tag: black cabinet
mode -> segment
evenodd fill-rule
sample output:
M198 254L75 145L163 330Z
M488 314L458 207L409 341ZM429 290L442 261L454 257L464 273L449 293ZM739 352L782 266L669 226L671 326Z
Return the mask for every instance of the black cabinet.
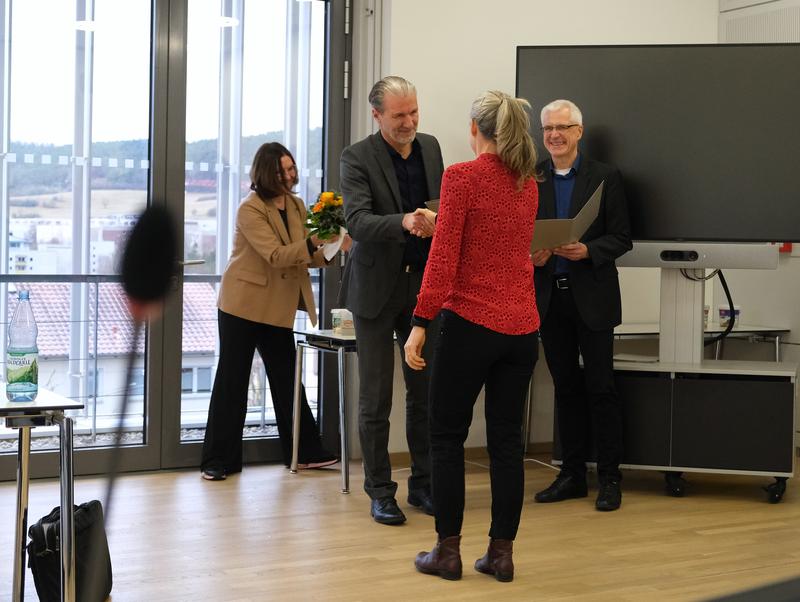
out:
M777 377L724 378L718 375L678 375L674 382L672 429L673 433L672 466L698 467L742 471L791 473L794 447L793 383Z
M616 380L618 392L623 403L624 464L659 466L669 465L670 460L672 381L669 374L639 372L641 373L616 373Z
M618 389L624 408L625 448L624 461L625 465L681 470L750 472L772 475L792 476L794 455L794 411L795 389L794 376L787 374L778 375L714 373L713 368L705 367L695 372L626 370L617 366L615 373Z
M623 405L624 439L623 465L627 467L676 471L714 472L719 471L782 476L793 476L795 421L794 415L796 366L792 364L715 361L698 365L615 364L615 382ZM557 430L557 411L554 429L554 460L560 464L561 453Z

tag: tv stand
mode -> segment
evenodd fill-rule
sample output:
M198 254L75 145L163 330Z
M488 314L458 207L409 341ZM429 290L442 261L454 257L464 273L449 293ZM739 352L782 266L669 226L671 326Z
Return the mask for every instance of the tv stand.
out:
M686 472L736 474L773 477L776 482L766 487L768 501L775 503L782 499L788 478L794 475L795 448L794 437L797 364L785 362L752 362L703 359L704 326L703 321L704 281L685 278L679 268L661 268L659 362L614 362L617 389L622 400L625 438L622 468L664 471L667 494L675 496L684 496L686 482L683 476ZM560 451L557 432L554 428L554 459L560 465Z
M664 471L667 493L678 497L684 494L685 472L737 474L774 477L776 482L768 487L768 500L779 502L785 490L785 481L794 474L794 424L797 365L789 363L708 360L700 364L615 362L616 384L624 405L625 446L623 467Z
M777 480L767 488L768 500L774 503L782 500L786 479L793 476L795 452L794 437L797 365L792 363L742 362L704 359L704 280L686 278L679 267L661 267L659 362L654 364L615 363L617 386L625 408L625 466L663 470L669 495L682 496L685 489L684 472L712 472L772 476ZM657 454L651 449L657 441L661 444ZM694 274L701 278L704 274L699 271Z

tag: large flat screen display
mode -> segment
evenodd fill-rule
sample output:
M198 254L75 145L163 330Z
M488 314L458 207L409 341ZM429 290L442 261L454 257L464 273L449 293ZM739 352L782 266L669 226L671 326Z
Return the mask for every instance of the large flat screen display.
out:
M756 242L800 241L800 44L769 44L761 45L698 45L517 47L517 95L529 99L533 108L533 130L544 156L538 111L551 100L564 98L574 101L583 112L584 134L580 149L596 159L616 165L622 173L630 206L633 238L637 240L666 240Z

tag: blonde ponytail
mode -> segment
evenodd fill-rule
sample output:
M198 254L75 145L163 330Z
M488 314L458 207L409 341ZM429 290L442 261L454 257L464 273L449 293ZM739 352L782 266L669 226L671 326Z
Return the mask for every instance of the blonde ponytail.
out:
M539 178L536 171L537 155L534 143L529 133L530 119L525 109L531 107L527 100L513 97L500 91L488 91L473 102L471 116L483 136L489 140L493 140L497 146L498 155L506 167L518 174L518 186L520 190L530 178Z

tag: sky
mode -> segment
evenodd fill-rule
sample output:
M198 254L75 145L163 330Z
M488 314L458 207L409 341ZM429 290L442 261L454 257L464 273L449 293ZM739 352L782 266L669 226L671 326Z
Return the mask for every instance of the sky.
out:
M11 94L11 141L61 145L72 143L75 133L76 15L74 0L15 0L12 13ZM95 18L92 91L92 139L97 142L147 138L149 126L150 28L150 0L95 0ZM244 27L244 66L242 120L243 135L253 135L283 129L286 38L286 4L296 0L245 0L244 16L238 27ZM189 0L187 58L187 142L218 137L220 24L220 0ZM310 99L312 128L321 126L324 29L324 2L312 2L311 71Z

